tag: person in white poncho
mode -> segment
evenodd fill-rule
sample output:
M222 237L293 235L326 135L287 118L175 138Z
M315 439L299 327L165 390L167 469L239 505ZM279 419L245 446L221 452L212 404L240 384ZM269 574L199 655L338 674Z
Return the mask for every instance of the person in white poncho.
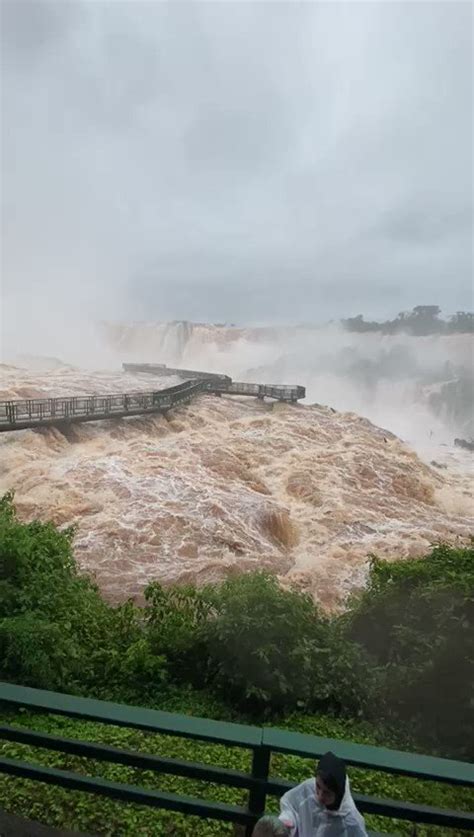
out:
M329 751L321 759L317 767L315 778L308 779L285 794L280 801L280 820L289 828L291 837L367 837L364 820L356 807L352 796L344 762Z

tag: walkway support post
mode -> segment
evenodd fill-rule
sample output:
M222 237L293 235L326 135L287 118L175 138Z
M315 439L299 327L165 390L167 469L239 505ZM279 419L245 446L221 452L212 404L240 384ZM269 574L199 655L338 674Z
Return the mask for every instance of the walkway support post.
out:
M254 819L251 823L246 826L245 837L251 837L255 823L265 813L266 799L267 794L266 789L266 784L269 778L270 760L271 752L268 747L263 746L253 751L252 766L251 777L260 781L250 789L248 808Z

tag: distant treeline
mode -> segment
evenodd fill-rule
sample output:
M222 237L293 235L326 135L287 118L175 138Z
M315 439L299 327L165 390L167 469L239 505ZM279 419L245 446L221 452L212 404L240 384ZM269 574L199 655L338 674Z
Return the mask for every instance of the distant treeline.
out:
M395 319L382 322L372 321L365 321L362 314L342 320L342 324L350 332L379 332L385 334L395 334L403 332L418 336L423 336L433 334L474 333L474 312L458 311L447 319L440 319L441 309L435 305L421 305L416 307L410 312L400 312Z

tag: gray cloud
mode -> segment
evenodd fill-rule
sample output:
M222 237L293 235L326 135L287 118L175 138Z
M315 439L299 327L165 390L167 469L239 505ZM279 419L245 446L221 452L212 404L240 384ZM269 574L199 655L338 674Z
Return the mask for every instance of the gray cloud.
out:
M389 238L401 243L406 242L423 245L427 242L432 243L451 237L465 236L469 238L472 233L472 211L470 207L455 206L450 208L445 206L428 206L414 204L411 208L403 205L392 211L381 222L379 230Z
M472 306L472 6L468 3L247 3L57 2L53 0L2 0L2 268L5 333L11 336L15 314L33 320L50 316L181 318L248 321L325 319L363 311L369 315L390 314L422 302L434 302L449 311Z
M4 57L4 71L19 70L31 70L59 42L66 37L75 17L77 17L77 8L69 3L36 2L36 0L3 0L1 7L2 41L2 53Z

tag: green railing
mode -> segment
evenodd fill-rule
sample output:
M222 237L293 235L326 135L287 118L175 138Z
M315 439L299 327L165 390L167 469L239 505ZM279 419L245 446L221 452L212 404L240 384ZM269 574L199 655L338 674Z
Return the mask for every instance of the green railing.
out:
M278 729L227 723L51 692L0 682L0 700L9 705L98 722L246 749L252 751L252 767L250 773L130 751L95 743L68 739L15 726L0 726L0 739L78 756L245 789L249 792L246 807L142 788L7 758L0 758L0 772L11 775L120 800L244 825L249 836L256 820L264 813L268 796L279 796L293 785L288 781L270 777L271 753L284 753L314 759L331 749L349 765L472 788L474 784L474 765L466 763L294 733ZM474 831L474 813L448 810L396 800L381 799L354 794L355 803L362 812L421 823Z

